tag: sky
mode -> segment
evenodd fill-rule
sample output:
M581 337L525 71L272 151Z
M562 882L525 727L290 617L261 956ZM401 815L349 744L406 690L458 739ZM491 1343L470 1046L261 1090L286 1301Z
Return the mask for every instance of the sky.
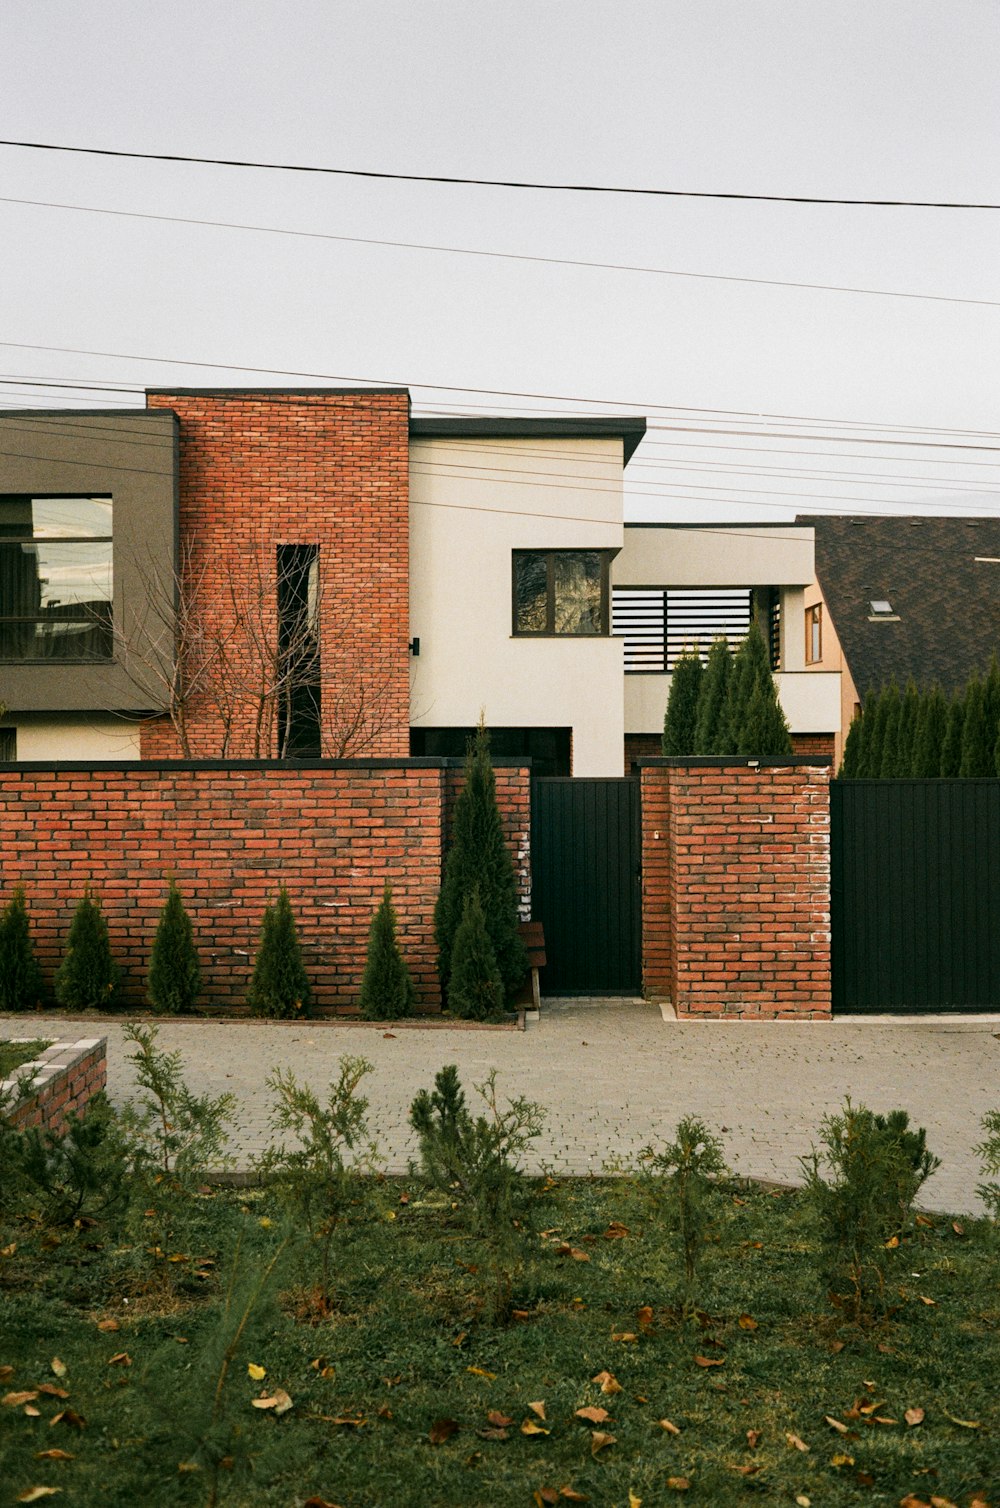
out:
M414 413L644 413L650 428L627 472L627 517L638 520L786 521L799 512L1000 512L1000 210L805 204L475 186L135 160L0 145L0 406L84 407L140 403L142 386L399 384L411 387ZM784 0L297 0L176 0L169 6L89 0L4 0L0 10L0 137L12 141L417 175L761 195L1000 204L997 85L1000 9L992 0L854 0L822 6Z

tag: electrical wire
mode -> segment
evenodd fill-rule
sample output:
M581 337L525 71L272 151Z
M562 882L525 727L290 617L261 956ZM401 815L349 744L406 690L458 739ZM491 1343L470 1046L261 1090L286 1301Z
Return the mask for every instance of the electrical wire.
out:
M331 242L352 245L370 246L573 268L620 272L653 276L901 299L1000 308L1000 301L934 294L737 275L726 275L630 264L489 250L485 249L354 236L217 220L0 196L0 203L29 206L79 213Z
M891 207L978 210L1000 210L1000 204L977 202L833 197L829 196L761 194L743 192L671 189L582 183L483 178L436 174L412 174L365 169L221 158L175 153L157 153L0 138L0 146L58 153L68 153L151 162L165 162L291 173L303 173L404 182L558 192L589 193L754 202L872 207Z

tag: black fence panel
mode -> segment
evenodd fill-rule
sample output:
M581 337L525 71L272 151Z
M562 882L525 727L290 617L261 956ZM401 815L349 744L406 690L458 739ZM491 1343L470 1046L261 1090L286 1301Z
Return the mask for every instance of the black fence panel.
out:
M1000 1008L1000 780L835 780L831 786L832 995L834 1012L898 1012L994 1010Z
M541 778L532 782L532 882L533 916L543 922L547 963L541 974L541 989L546 995L637 994L641 987L640 844L640 787L637 779Z

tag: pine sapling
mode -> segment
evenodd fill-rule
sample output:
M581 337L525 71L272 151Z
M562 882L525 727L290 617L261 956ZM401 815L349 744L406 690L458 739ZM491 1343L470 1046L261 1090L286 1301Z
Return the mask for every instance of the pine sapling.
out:
M265 910L248 998L251 1010L254 1014L277 1018L290 1019L307 1016L311 1002L311 989L304 965L294 917L286 888L282 886L277 902Z
M194 943L192 925L175 882L171 877L166 900L162 909L155 934L148 975L148 993L151 1004L156 1012L176 1014L194 1012L201 985L201 974L198 956Z
M16 1011L33 1008L39 1004L43 990L42 974L35 956L25 898L25 891L23 885L16 885L10 900L0 914L0 1011Z
M361 985L359 1001L362 1016L367 1019L390 1020L412 1015L416 993L398 942L396 913L392 903L391 886L386 882L382 900L373 918L369 933L366 964Z
M711 1210L711 1199L716 1181L727 1172L721 1141L699 1118L688 1116L679 1121L673 1141L658 1149L648 1146L640 1154L650 1177L649 1189L660 1217L677 1235L684 1267L683 1316L688 1319L696 1312L698 1280Z
M113 1005L120 978L120 970L112 956L107 923L98 901L87 888L76 909L69 931L65 956L56 975L55 992L60 1004L70 1009L106 1009Z

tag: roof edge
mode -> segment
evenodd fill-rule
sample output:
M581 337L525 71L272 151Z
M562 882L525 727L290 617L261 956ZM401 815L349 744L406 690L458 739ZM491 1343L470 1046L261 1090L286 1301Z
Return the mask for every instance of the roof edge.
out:
M420 438L579 438L621 438L624 448L624 465L628 463L646 432L645 417L629 416L557 416L542 418L527 418L453 415L410 417L410 436Z

